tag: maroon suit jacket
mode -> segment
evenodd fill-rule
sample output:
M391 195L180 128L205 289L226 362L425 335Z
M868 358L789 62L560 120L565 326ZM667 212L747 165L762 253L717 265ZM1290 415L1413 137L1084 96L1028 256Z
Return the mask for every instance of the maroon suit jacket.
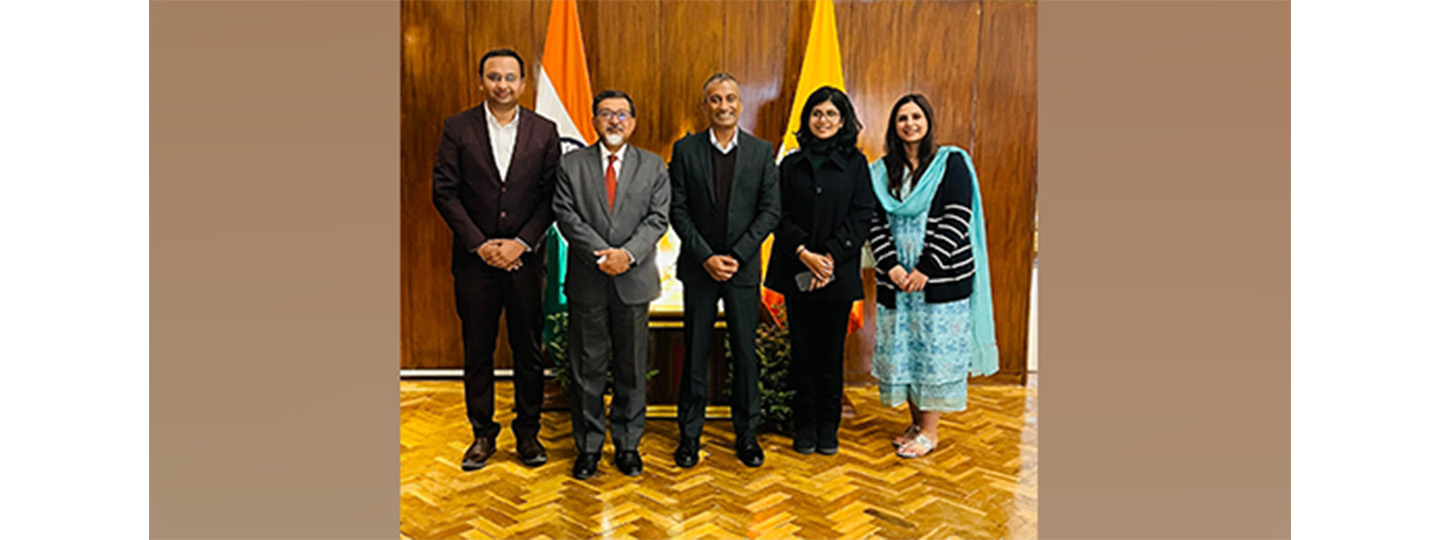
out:
M519 238L532 248L522 258L526 265L538 267L543 256L543 243L546 231L554 221L552 202L560 153L558 133L554 123L524 107L518 107L516 144L505 182L501 181L491 147L483 104L446 119L433 170L434 204L454 234L452 266L457 269L464 267L488 267L473 251L491 238Z

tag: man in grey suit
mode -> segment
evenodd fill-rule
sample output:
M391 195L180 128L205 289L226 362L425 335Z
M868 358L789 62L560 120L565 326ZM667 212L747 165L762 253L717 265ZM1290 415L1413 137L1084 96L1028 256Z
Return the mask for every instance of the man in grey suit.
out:
M560 231L569 243L568 272L564 289L568 299L573 429L578 455L572 471L575 478L585 479L595 475L606 431L603 397L607 366L613 371L615 389L609 417L617 470L628 476L638 476L644 468L637 449L644 429L649 303L661 295L660 273L655 261L657 243L669 227L670 185L665 163L658 155L626 144L636 126L634 102L623 92L609 89L598 94L592 104L593 122L602 139L590 147L568 153L561 158L553 206Z
M755 437L760 419L758 369L755 340L759 317L760 247L779 222L781 207L773 145L741 130L738 124L743 105L734 76L719 72L704 82L702 109L709 119L710 129L681 139L675 143L669 168L672 183L674 227L682 242L677 273L684 286L684 355L679 404L680 442L674 456L678 467L689 468L697 464L706 404L708 361L718 302L723 300L732 355L731 409L737 458L748 467L762 466L765 456Z

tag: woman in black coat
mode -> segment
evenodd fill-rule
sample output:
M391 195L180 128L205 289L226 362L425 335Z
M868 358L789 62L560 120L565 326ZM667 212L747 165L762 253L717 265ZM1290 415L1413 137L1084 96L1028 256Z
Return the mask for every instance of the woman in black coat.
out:
M791 377L796 393L793 404L795 431L794 450L805 455L815 451L829 456L838 452L837 432L840 420L844 345L851 305L864 297L860 271L861 252L875 205L866 159L856 146L860 126L848 97L838 89L826 85L810 95L803 108L798 136L799 150L787 156L779 166L782 210L767 271L766 286L784 295L792 345Z

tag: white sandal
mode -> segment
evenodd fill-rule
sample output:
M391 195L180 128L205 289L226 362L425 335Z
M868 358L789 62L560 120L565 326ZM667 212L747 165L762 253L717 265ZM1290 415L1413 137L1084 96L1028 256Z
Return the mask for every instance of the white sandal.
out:
M898 439L892 439L892 445L897 448L898 448L914 440L914 436L921 434L921 428L915 424L911 424Z
M935 444L928 439L923 433L918 435L906 445L897 450L896 454L900 457L905 458L916 458L925 456L934 450ZM921 451L917 452L906 453L904 450L913 446Z

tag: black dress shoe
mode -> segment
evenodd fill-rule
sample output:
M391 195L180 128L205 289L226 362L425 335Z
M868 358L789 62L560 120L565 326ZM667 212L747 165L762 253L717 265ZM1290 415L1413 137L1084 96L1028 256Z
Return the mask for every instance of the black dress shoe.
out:
M615 464L618 470L624 475L633 477L640 475L643 469L643 462L638 452L633 449L628 451L618 451L615 456Z
M737 446L737 456L742 463L749 467L758 467L762 465L764 461L764 453L762 449L755 439L751 438L744 441Z
M682 436L680 443L674 454L675 464L682 468L690 468L698 464L699 438L687 438Z
M577 457L572 470L572 474L574 478L582 480L587 479L595 475L600 457L600 453L589 453L581 452Z
M813 428L796 428L793 443L793 449L800 454L813 454L816 450L816 446L815 433Z
M839 447L837 432L838 428L830 428L822 427L817 430L817 437L816 450L819 454L826 455L833 455L838 453Z
M528 434L530 435L517 436L517 453L522 463L528 466L534 467L545 464L548 459L546 452L535 434Z
M478 436L464 454L462 461L462 470L467 471L477 470L483 467L487 461L495 452L496 448L494 439L489 437Z

